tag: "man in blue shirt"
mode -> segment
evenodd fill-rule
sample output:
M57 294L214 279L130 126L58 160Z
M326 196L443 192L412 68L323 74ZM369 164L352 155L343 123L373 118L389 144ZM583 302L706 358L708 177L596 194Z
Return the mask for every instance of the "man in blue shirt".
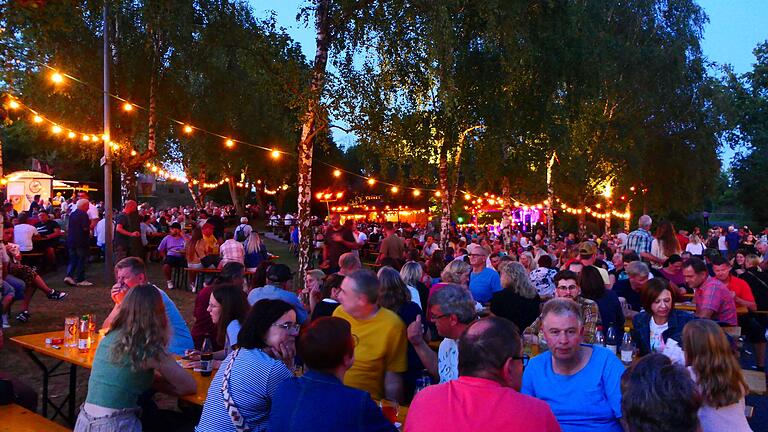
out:
M397 430L386 418L367 392L343 385L344 375L354 362L354 350L356 342L351 332L351 324L345 320L335 317L320 317L303 329L297 341L297 353L308 369L302 377L285 380L279 386L272 397L269 430L273 432L303 431L307 432L318 431L370 431L375 432L380 431L393 432Z
M625 250L629 251L629 250L633 251L642 259L648 260L650 255L653 238L653 236L650 232L652 221L651 217L647 215L642 215L637 222L639 226L637 230L633 231L628 235Z
M543 334L550 350L531 359L523 374L522 393L538 398L548 403L564 432L624 432L621 423L621 398L620 381L625 368L614 353L598 345L582 345L584 331L580 308L576 302L566 298L556 298L547 302L542 309Z
M469 259L472 270L470 277L469 288L475 300L484 304L490 302L491 298L494 293L502 290L499 274L491 267L486 266L489 253L487 250L478 244L473 243L468 246Z
M298 323L303 324L306 320L308 315L303 305L295 293L292 292L292 282L293 276L288 266L284 264L274 264L267 271L267 276L268 284L263 287L253 289L248 295L247 300L252 307L258 300L267 299L282 300L292 305L296 313Z
M93 284L85 279L85 275L89 252L90 242L90 223L87 212L90 204L87 199L81 199L77 201L76 208L69 216L69 220L67 232L66 245L68 250L69 260L67 268L67 273L64 282L70 285L85 286L92 286Z
M104 323L103 328L109 328L113 319L117 316L122 299L127 291L138 285L148 283L144 262L138 257L127 257L118 262L115 266L116 282L112 289L111 295L116 304ZM194 343L190 332L182 315L174 303L164 291L156 287L161 295L171 332L168 349L169 352L180 356L185 355L185 351L194 349Z

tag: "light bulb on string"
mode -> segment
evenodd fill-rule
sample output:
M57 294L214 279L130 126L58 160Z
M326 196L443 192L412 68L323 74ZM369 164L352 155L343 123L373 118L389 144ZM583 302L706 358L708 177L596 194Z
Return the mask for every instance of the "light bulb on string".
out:
M271 154L272 158L277 159L279 158L281 154L279 150L275 149L274 148L271 152Z
M83 135L82 138L82 140L88 142L86 141L90 141L90 136L86 135Z
M51 81L55 84L61 84L64 80L64 79L63 75L58 72L53 72L50 76Z
M38 124L43 122L43 118L42 117L38 115L34 115L33 118L33 122Z
M341 172L339 169L337 169L333 171L333 176L336 177L340 177L342 173Z
M413 195L416 197L420 196L421 194L420 190L416 189L413 190Z
M125 102L122 107L122 108L125 112L129 112L133 110L133 106L131 103L127 102Z
M17 101L13 100L12 100L8 103L8 107L11 109L17 109L21 106L20 105Z
M377 181L373 178L368 178L367 183L371 186L373 186L376 182Z
M225 142L225 146L229 148L232 148L234 145L234 141L230 139L227 139Z
M68 137L68 138L72 139L76 137L76 135L73 131L69 131L67 135Z
M391 192L393 193L397 193L399 192L399 188L396 186L392 186L391 188Z
M61 127L57 125L53 125L51 128L51 132L54 134L59 134L62 130L62 128Z
M184 125L183 128L184 133L189 134L191 134L193 132L193 128L189 125Z

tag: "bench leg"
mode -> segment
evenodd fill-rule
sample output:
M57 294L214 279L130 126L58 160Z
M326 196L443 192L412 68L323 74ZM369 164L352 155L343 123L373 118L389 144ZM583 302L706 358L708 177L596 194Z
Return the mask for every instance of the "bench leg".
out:
M49 369L31 350L24 350L35 364L40 368L43 373L42 404L42 416L48 418L48 408L49 404L55 411L49 419L54 420L58 415L65 419L69 425L73 427L76 419L75 414L77 366L73 364L69 364L69 372L53 373L66 362L60 361ZM63 376L69 375L69 393L58 406L49 396L49 381L51 377ZM66 415L62 410L67 403L67 411Z

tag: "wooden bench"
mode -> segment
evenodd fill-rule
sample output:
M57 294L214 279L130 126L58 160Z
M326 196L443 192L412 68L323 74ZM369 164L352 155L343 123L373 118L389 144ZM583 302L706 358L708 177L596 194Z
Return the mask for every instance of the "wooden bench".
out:
M217 274L221 273L221 268L193 268L185 267L180 269L189 273L190 278L195 277L194 288L191 292L196 292L202 289L203 282L201 278L197 278L198 274ZM256 274L255 272L249 271L245 271L244 273L246 280L250 283L250 277Z
M766 376L764 372L756 371L752 370L742 369L742 373L748 385L750 393L760 395L766 395Z
M39 261L45 254L42 252L33 252L29 251L31 252L21 252L21 260L23 264L30 265L31 262L39 262Z
M64 427L35 413L15 404L0 405L0 432L38 432L42 431L51 432L59 432L70 431L70 429Z

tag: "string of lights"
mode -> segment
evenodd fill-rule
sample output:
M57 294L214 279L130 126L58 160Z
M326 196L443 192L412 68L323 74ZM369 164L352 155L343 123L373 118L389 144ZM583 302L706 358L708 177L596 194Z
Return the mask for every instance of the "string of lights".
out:
M10 95L6 106L11 109L26 108L32 115L32 123L49 127L51 134L64 136L70 139L78 138L84 141L108 141L111 148L116 152L121 148L120 144L110 141L106 134L82 132L67 127L23 103L16 96ZM158 115L179 126L182 133L189 135L199 132L222 139L225 148L232 149L238 144L269 152L273 160L285 156L297 157L295 153L274 148L269 148L221 134L160 113ZM357 173L315 158L317 162L333 169L332 175L337 178L345 174L365 180L370 187L381 185L387 187L392 195L396 195L403 191L409 191L413 197L421 197L425 191L436 198L442 197L440 190L431 188L404 186ZM465 210L478 210L481 205L486 204L502 208L508 205L526 210L531 208L542 209L547 208L550 204L547 200L534 204L527 204L513 197L505 198L486 192L481 196L462 189L465 201L470 201L472 205L464 206ZM183 176L177 176L148 161L145 166L153 173L168 180L189 183L208 189L215 188L229 181L226 176L218 182L203 182ZM630 217L629 213L614 211L600 213L587 206L580 208L571 207L557 199L564 213L575 214L586 213L598 219L604 219L610 216L626 219ZM93 89L97 87L72 75L60 71L46 64L31 60L50 71L50 80L56 85L62 85L68 79ZM148 108L115 94L109 93L110 97L120 102L123 111L129 113L135 110L149 112ZM278 189L288 190L287 184L271 192L265 186L264 191L273 195ZM250 187L250 184L238 182L237 187ZM138 153L131 148L130 155L135 157ZM324 194L316 194L319 200L323 200Z

